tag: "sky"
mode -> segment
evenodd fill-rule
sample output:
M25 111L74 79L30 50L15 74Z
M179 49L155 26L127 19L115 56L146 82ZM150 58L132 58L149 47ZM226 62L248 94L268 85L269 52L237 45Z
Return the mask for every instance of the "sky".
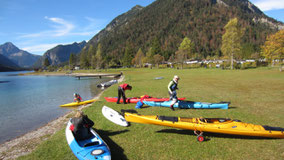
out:
M156 0L0 0L0 45L1 45L7 42L11 42L20 49L27 51L33 54L42 55L48 50L60 44L66 45L76 42L88 41L114 19L121 14L126 12L136 5L147 6ZM284 0L249 0L267 15L279 21L284 22Z

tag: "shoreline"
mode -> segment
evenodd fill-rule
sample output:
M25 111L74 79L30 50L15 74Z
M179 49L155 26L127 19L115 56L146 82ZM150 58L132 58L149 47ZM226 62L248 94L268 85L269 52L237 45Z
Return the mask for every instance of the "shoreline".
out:
M74 114L76 110L72 110L61 116L34 130L26 133L13 139L7 141L2 144L0 144L0 159L2 160L15 159L21 156L23 156L32 152L39 144L48 139L54 134L61 129L66 126L67 123L69 119ZM103 90L102 92L97 95L92 99L99 99L104 92ZM88 107L93 104L89 104L84 106L81 106L77 109L81 110L86 107ZM124 75L123 75L118 79L118 83L119 83L124 80Z

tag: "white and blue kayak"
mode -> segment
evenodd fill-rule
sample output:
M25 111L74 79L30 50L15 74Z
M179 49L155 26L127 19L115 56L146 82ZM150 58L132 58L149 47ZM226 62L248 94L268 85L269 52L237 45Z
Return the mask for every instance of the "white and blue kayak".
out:
M202 102L184 101L179 101L175 103L173 107L175 108L188 109L228 109L229 103L229 102L212 103ZM149 106L156 107L170 107L170 106L172 103L172 101L157 102L155 101L143 101L143 103Z
M65 132L67 141L69 146L76 157L80 160L87 160L85 159L92 160L109 160L111 159L111 155L109 147L107 145L95 131L91 127L90 131L92 135L91 137L85 140L77 141L75 138L73 133L70 129L71 124L71 119L70 119L67 125Z

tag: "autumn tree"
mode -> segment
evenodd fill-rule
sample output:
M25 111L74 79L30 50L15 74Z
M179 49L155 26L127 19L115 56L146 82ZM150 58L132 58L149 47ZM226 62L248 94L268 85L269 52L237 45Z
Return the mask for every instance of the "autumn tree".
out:
M194 45L194 44L189 38L185 37L179 47L177 52L176 53L176 61L181 64L182 67L180 68L183 68L183 65L184 61L188 59L188 58L192 58L193 57Z
M135 56L133 60L133 63L131 64L135 64L135 65L140 67L141 68L143 64L143 58L145 57L143 52L141 48L139 48L139 49Z
M276 59L280 61L280 63L282 63L284 58L284 30L281 30L276 33L269 36L267 38L264 44L261 48L261 52L263 56L267 59L267 61L273 65L274 60L276 60ZM281 67L281 65L279 66ZM281 69L283 68L279 68Z
M159 68L159 64L164 61L164 57L159 54L157 54L153 56L154 60L154 62L157 66L157 68Z
M188 57L186 58L193 58L194 54L194 44L189 38L185 37L180 45L178 49L180 51Z
M146 62L152 64L154 64L154 55L152 47L150 47L146 53L145 63Z
M231 68L232 70L233 68L233 61L235 56L240 54L241 48L241 40L243 33L243 28L242 30L239 24L237 18L234 18L229 21L224 28L225 29L225 33L222 36L222 43L221 50L223 54L229 58L230 58Z

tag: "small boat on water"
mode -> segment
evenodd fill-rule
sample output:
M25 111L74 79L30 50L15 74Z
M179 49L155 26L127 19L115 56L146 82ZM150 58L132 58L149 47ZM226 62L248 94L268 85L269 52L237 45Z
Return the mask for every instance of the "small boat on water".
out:
M87 160L85 159L92 160L110 160L111 158L111 153L109 148L105 142L102 139L95 131L94 129L90 128L90 131L92 135L90 138L83 140L79 140L81 141L76 140L74 135L72 131L70 129L71 124L71 119L70 119L66 127L65 132L66 138L69 146L76 157L80 160Z
M74 102L61 105L59 106L62 107L70 107L83 105L92 103L96 101L96 99L90 99L92 100L88 100L79 102Z
M203 102L185 101L179 101L175 103L173 107L175 108L188 109L228 109L229 103L229 102L211 103ZM164 102L150 101L144 100L143 103L149 106L156 107L170 107L170 106L172 103L172 101L162 101Z
M202 141L205 139L202 135L203 132L208 132L224 134L238 135L249 136L266 137L273 138L284 138L284 128L267 126L265 125L258 125L242 122L239 120L234 120L226 118L195 118L173 117L168 116L150 115L143 115L125 112L124 115L126 121L131 122L148 124L152 124L177 128L191 130L196 132L198 141Z

